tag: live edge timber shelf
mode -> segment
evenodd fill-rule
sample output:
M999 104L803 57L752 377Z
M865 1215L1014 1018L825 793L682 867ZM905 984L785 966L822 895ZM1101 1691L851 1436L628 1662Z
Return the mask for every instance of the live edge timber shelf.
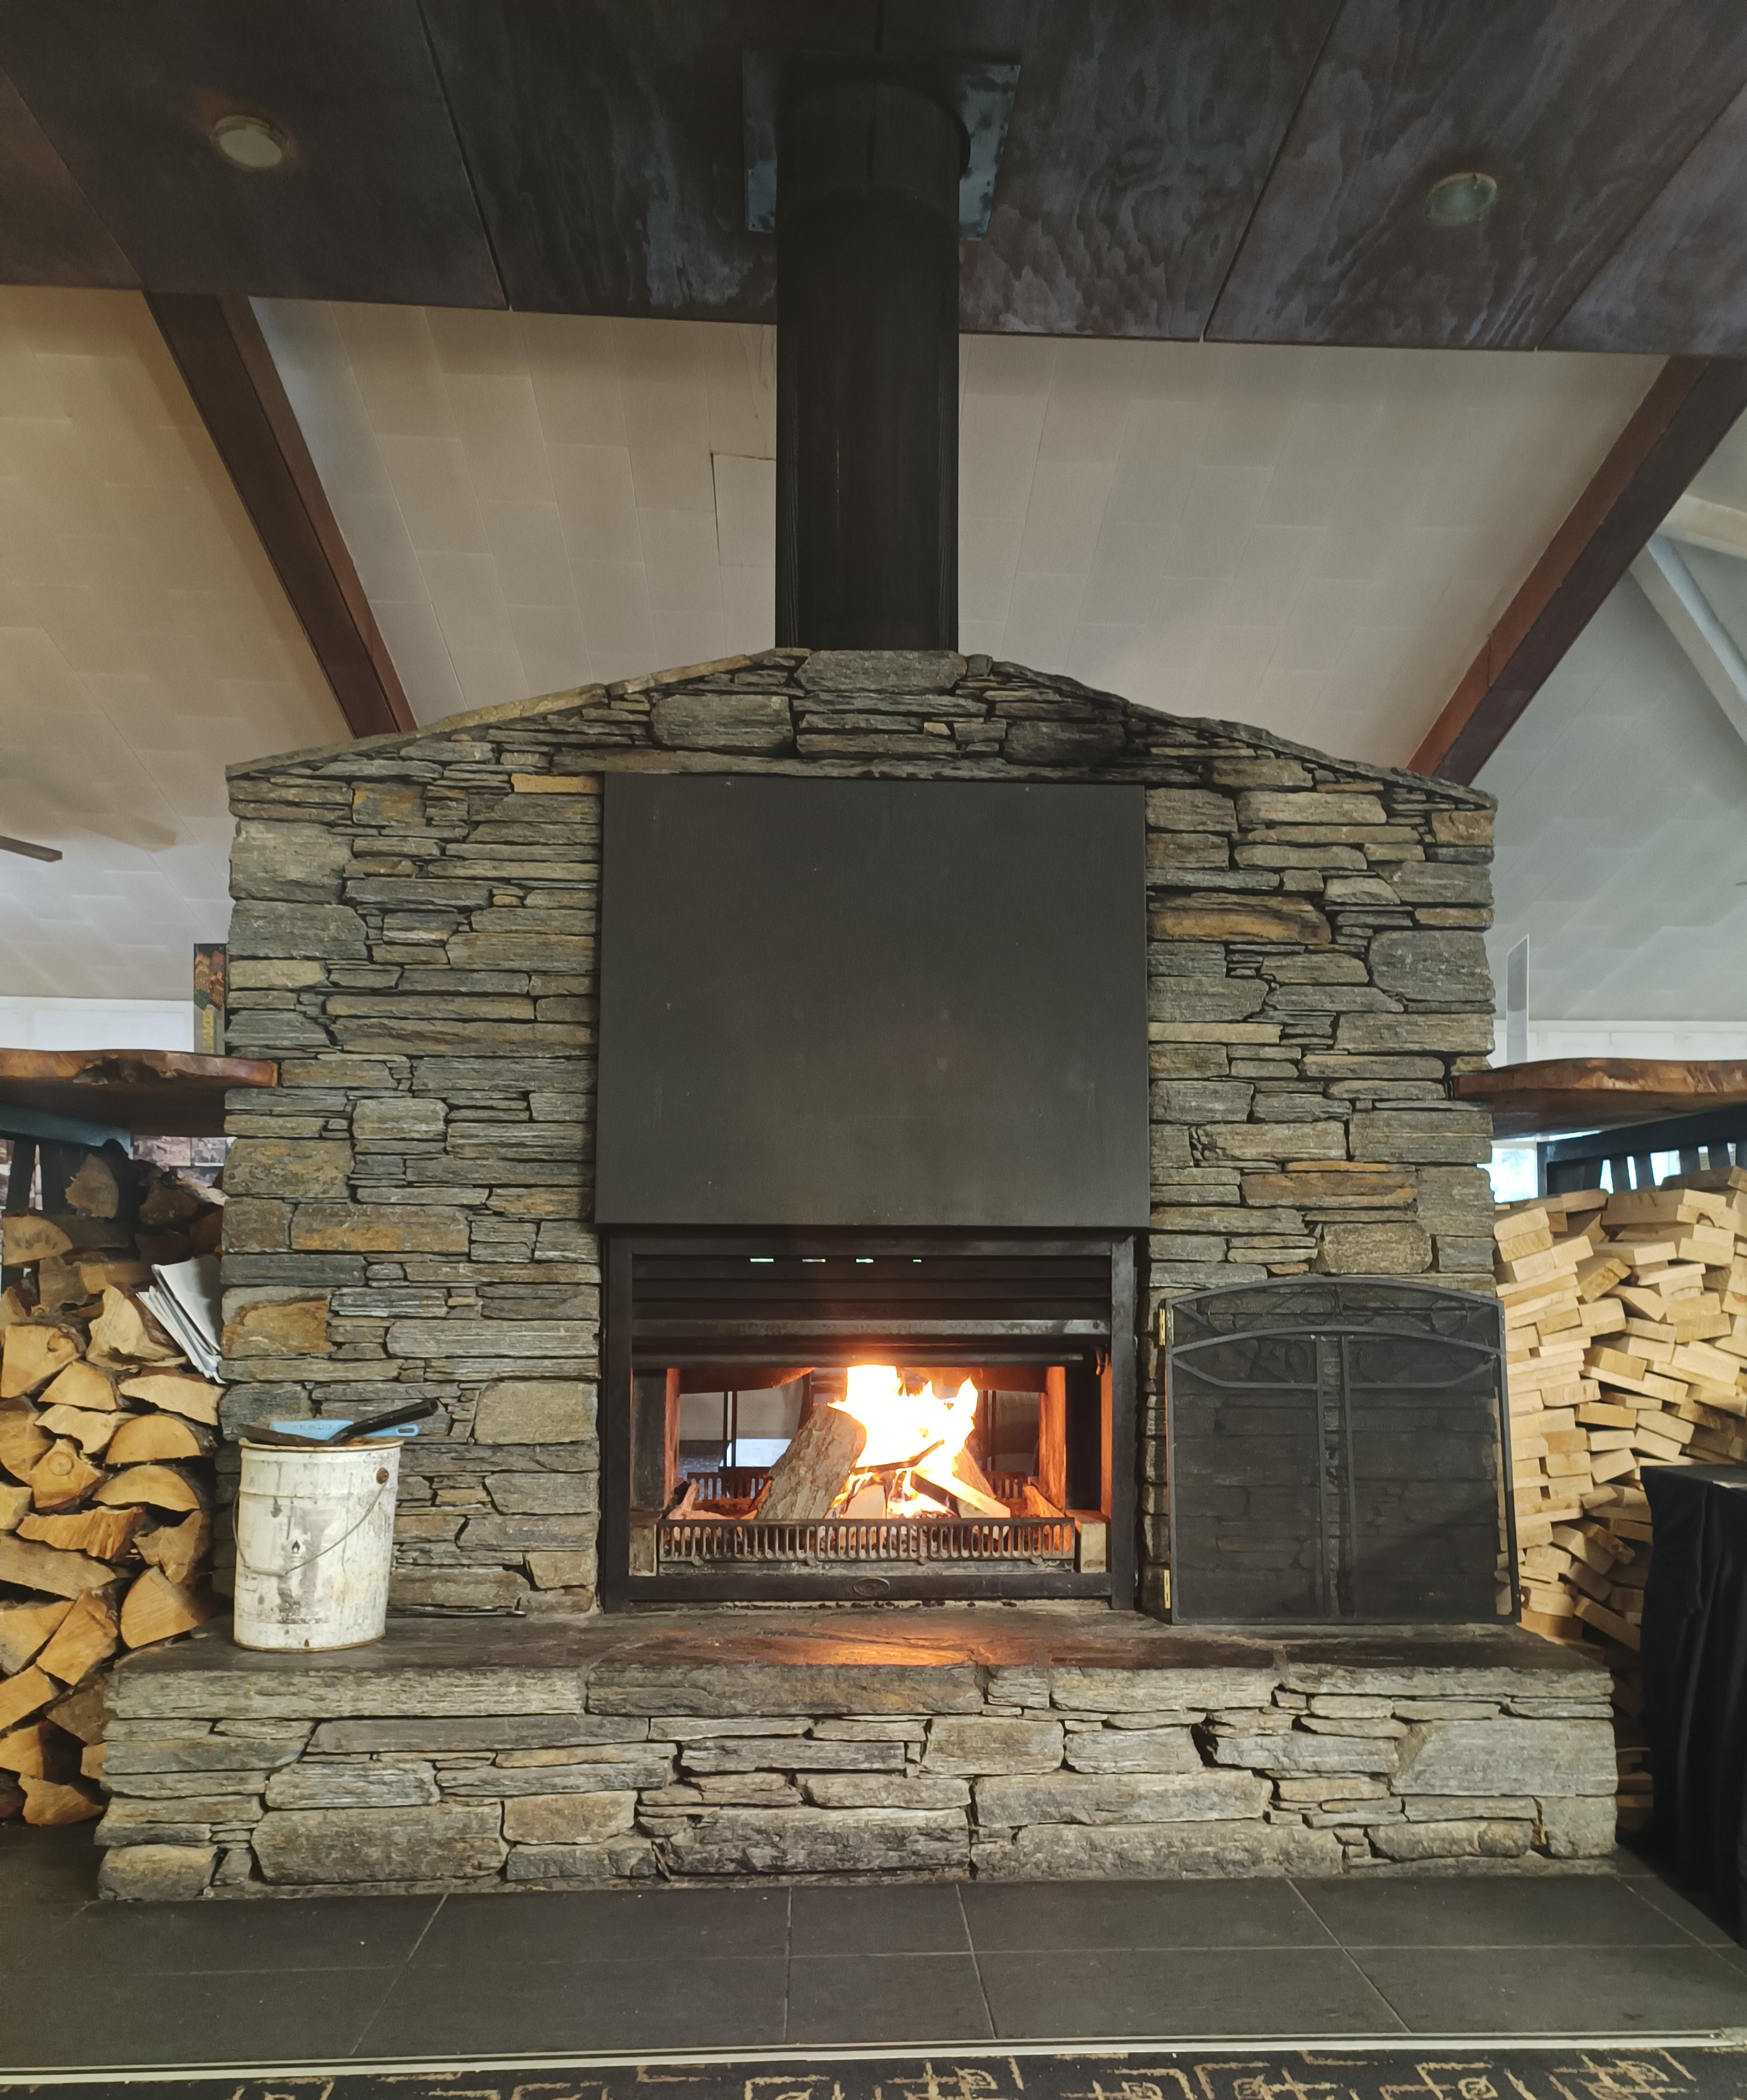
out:
M1491 1107L1496 1137L1506 1140L1542 1139L1566 1132L1592 1131L1747 1107L1747 1063L1732 1061L1643 1060L1584 1057L1537 1061L1461 1074L1452 1081L1456 1098Z
M108 1131L156 1136L208 1136L224 1134L225 1096L228 1089L277 1085L277 1065L270 1061L151 1050L106 1049L70 1052L0 1051L0 1132L78 1139L77 1132L46 1128L42 1118L51 1118Z

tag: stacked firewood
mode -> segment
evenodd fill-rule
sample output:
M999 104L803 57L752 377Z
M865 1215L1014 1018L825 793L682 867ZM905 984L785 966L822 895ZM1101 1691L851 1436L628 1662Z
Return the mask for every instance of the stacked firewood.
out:
M216 1250L223 1212L212 1193L158 1170L94 1155L67 1187L64 1212L9 1211L0 1221L5 1267L23 1277L0 1296L0 1815L44 1825L83 1820L102 1813L104 1688L115 1656L187 1631L208 1617L213 1450L222 1388L192 1371L175 1343L135 1293L150 1281L151 1265Z
M1609 1193L1594 1189L1500 1207L1495 1222L1497 1286L1505 1312L1517 1535L1527 1627L1554 1639L1590 1648L1615 1666L1621 1737L1621 1820L1630 1827L1648 1811L1650 1782L1636 1721L1643 1705L1635 1661L1652 1543L1649 1506L1640 1480L1642 1465L1747 1462L1747 1171L1735 1168L1676 1177L1655 1189Z

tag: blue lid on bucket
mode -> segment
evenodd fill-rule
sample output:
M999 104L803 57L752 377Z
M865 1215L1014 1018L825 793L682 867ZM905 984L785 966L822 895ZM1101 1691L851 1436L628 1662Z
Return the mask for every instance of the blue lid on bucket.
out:
M268 1426L276 1432L291 1434L313 1441L329 1441L353 1427L351 1418L329 1418L320 1419L291 1419L271 1422ZM417 1435L417 1423L404 1423L379 1430L360 1441L366 1443L388 1437L412 1438ZM242 1433L246 1441L247 1431Z

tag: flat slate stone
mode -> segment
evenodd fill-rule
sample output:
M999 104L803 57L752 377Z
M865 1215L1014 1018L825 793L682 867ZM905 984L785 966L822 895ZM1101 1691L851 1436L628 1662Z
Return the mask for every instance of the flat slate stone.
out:
M428 1806L442 1798L430 1766L413 1763L342 1763L311 1758L275 1774L267 1785L266 1799L270 1810Z
M1088 1729L1069 1732L1064 1759L1071 1770L1087 1773L1145 1772L1183 1773L1202 1770L1202 1762L1190 1730L1185 1727L1150 1730Z
M687 1773L735 1773L761 1770L796 1771L902 1771L907 1759L903 1741L819 1740L809 1737L786 1736L767 1739L737 1737L723 1742L687 1744L681 1757Z
M650 1870L652 1850L646 1840L615 1844L540 1846L517 1845L511 1850L505 1868L505 1879L516 1884L570 1882L607 1884L619 1882Z
M931 1725L922 1764L924 1771L964 1778L995 1774L1046 1773L1057 1770L1062 1761L1063 1732L1060 1723L990 1717L937 1720Z
M189 1775L262 1771L287 1764L300 1755L308 1736L307 1728L298 1728L279 1738L206 1735L192 1740L158 1742L126 1737L109 1742L104 1762L105 1782L143 1775L180 1773Z
M404 1751L429 1754L567 1747L598 1743L644 1740L648 1734L647 1724L637 1720L577 1714L573 1715L505 1714L452 1718L430 1717L402 1719L334 1721L318 1727L311 1740L310 1749L318 1752Z
M1523 1794L1536 1796L1612 1795L1617 1782L1615 1748L1611 1723L1600 1720L1499 1719L1436 1723L1414 1726L1403 1745L1393 1784L1398 1792L1417 1794Z
M1394 1738L1328 1735L1294 1731L1274 1733L1216 1736L1211 1748L1216 1764L1283 1774L1328 1773L1387 1774L1396 1771L1402 1745ZM1458 1724L1485 1727L1490 1723Z
M254 1848L263 1876L269 1882L312 1884L488 1878L497 1876L505 1856L497 1805L444 1805L440 1807L274 1811L264 1817L254 1833Z
M119 1718L311 1718L326 1721L341 1718L578 1712L581 1706L582 1679L578 1670L498 1669L410 1670L388 1667L360 1670L135 1671L123 1665L110 1681L110 1710Z
M970 1783L964 1778L895 1772L818 1773L804 1775L801 1785L808 1801L817 1807L834 1808L964 1809L970 1802Z
M1168 1683L1170 1706L1199 1710L1268 1705L1279 1678L1275 1668L1173 1670L1163 1679L1158 1668L1056 1667L1051 1673L1052 1704L1061 1708L1092 1712L1144 1710L1166 1704L1160 1694Z
M1043 1777L992 1778L978 1782L975 1790L978 1820L984 1826L1047 1824L1113 1824L1259 1818L1272 1798L1271 1784L1250 1772L1204 1769L1190 1774L1088 1774L1062 1772Z
M1343 1849L1332 1831L1312 1831L1295 1825L1266 1824L1258 1820L1207 1822L1185 1828L1164 1822L1087 1828L1040 1824L1020 1829L1012 1840L978 1843L974 1856L979 1879L1029 1881L1233 1877L1283 1874L1333 1877L1343 1870Z
M773 1873L857 1873L965 1870L969 1861L969 1829L962 1811L787 1808L775 1810L723 1809L692 1835L665 1840L660 1850L670 1871L677 1876Z
M592 1712L624 1714L690 1713L701 1716L783 1710L823 1715L979 1713L984 1702L975 1670L969 1663L946 1668L858 1664L848 1660L842 1663L602 1663L589 1675L588 1707Z
M126 1900L184 1900L201 1896L210 1882L217 1855L213 1846L161 1843L126 1846L107 1852L99 1873L99 1894L106 1899Z
M652 1758L636 1763L561 1765L513 1769L494 1766L445 1773L441 1782L446 1799L468 1799L569 1793L611 1792L627 1789L664 1788L673 1776L668 1762Z

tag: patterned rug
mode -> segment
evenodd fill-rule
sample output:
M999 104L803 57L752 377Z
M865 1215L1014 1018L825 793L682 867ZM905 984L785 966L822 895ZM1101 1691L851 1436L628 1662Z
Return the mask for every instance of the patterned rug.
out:
M1747 2049L1734 2046L1567 2045L1541 2049L1480 2045L1388 2049L1334 2046L1326 2050L1133 2049L1068 2054L940 2052L930 2057L897 2058L822 2052L810 2061L664 2062L607 2066L527 2060L512 2067L457 2067L397 2072L164 2075L0 2080L0 2090L46 2090L96 2100L150 2086L153 2094L227 2100L1747 2100Z

